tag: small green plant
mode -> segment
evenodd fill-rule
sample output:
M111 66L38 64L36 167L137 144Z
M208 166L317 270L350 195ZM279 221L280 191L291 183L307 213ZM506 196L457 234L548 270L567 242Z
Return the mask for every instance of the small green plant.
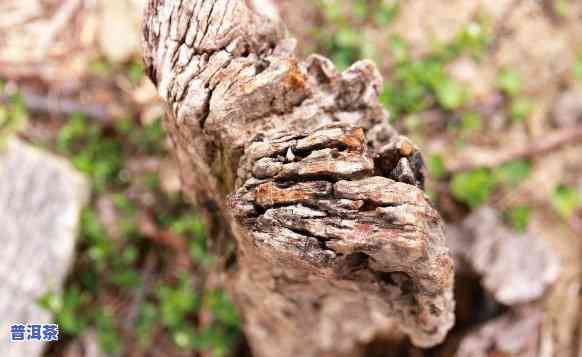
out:
M6 104L2 105L0 102L0 148L8 137L24 129L27 123L28 115L24 102L24 100L20 95L16 94L11 96ZM2 92L0 89L0 95Z
M88 69L91 74L105 77L108 76L112 76L114 71L113 65L104 58L100 57L92 59L89 63Z
M569 1L567 0L556 0L550 3L556 15L560 17L564 17L567 16L570 11L571 5Z
M95 315L97 336L101 349L106 353L110 355L118 355L123 351L123 347L114 313L109 307L106 306L101 308L99 312Z
M582 204L582 197L575 188L563 185L559 185L554 191L552 197L552 203L556 211L565 219L569 219L577 208Z
M240 319L232 303L224 291L219 289L215 289L207 292L206 297L207 304L210 308L214 319L213 323L200 332L201 337L200 341L203 342L202 349L211 349L214 355L221 356L225 356L230 348L236 344L240 337Z
M505 94L510 97L514 97L521 91L522 83L521 77L519 73L513 70L508 68L504 68L499 72L497 79L497 85L500 90Z
M61 293L56 293L50 292L46 294L39 300L39 304L46 309L54 314L59 327L65 335L78 336L87 326L89 322L85 315L80 313L89 300L89 296L81 291L76 287L72 287Z
M362 19L367 11L367 6L365 1L358 1L355 5L355 10L354 14L356 19L352 19L343 12L339 1L333 0L329 1L322 1L319 3L327 23L331 25L332 29L323 29L318 31L319 42L324 46L323 50L329 55L339 69L345 69L354 62L362 57L363 43L361 36L361 32L355 30L355 26L351 23L361 17Z
M377 25L382 26L388 26L395 19L398 14L399 10L399 1L395 1L391 3L387 3L384 1L380 1L378 7L374 13L374 19Z
M462 114L460 123L452 126L458 129L462 136L467 136L471 135L480 131L482 127L482 123L481 116L476 112L467 112Z
M510 189L514 188L528 178L531 172L531 166L529 162L525 160L514 160L495 168L494 173L497 182L503 185L507 188Z
M189 278L183 274L174 286L166 285L159 286L156 292L160 307L160 317L163 325L172 330L178 330L184 325L189 323L188 317L196 313L200 305L200 298L193 286Z
M495 188L496 182L494 174L488 169L483 168L468 172L454 175L450 185L450 189L453 196L460 201L468 204L472 208L476 208L486 202Z
M582 79L582 53L579 53L576 59L573 70L574 78L578 80Z
M511 104L510 111L511 116L513 120L517 122L521 122L525 120L533 111L534 107L532 101L526 97L518 96L513 99Z
M322 46L321 50L326 53L340 70L346 69L354 62L363 58L374 58L376 54L375 48L362 37L364 33L363 29L370 24L370 20L378 26L386 26L394 19L398 12L400 2L387 3L383 1L373 1L357 0L349 7L350 11L346 10L341 1L335 0L318 1L327 25L324 29L318 29L315 33L318 38L318 43Z
M136 85L140 83L143 78L145 73L143 65L141 61L137 60L138 61L132 61L129 66L128 73L128 77L130 80L132 84Z
M522 88L522 79L520 73L508 68L504 68L499 73L497 79L497 85L500 91L508 97L508 111L509 115L514 122L522 122L528 118L535 108L532 100L526 97L521 94Z
M89 122L82 114L74 114L66 125L60 130L57 141L57 147L60 152L64 154L72 157L72 162L76 168L90 177L94 188L98 192L103 192L110 182L115 182L119 183L120 178L119 173L123 165L122 158L122 150L121 143L114 138L107 135L101 127L94 123Z
M487 47L489 40L485 26L479 23L471 23L450 42L442 44L436 43L432 52L424 57L419 59L412 58L409 53L408 46L401 37L393 36L390 40L390 48L392 57L395 63L392 77L386 83L380 98L383 103L395 117L411 114L425 110L435 105L447 111L457 111L462 109L471 97L464 86L449 75L446 70L445 66L462 54L467 53L476 55L480 53Z
M443 156L436 154L430 156L427 162L427 167L431 177L435 179L439 180L444 178L446 174L446 169Z
M526 206L519 206L508 209L505 213L505 216L515 230L519 232L524 232L527 230L530 220L531 215L531 211L530 207Z
M434 90L435 90L436 98L439 105L448 110L454 110L459 108L465 103L467 96L466 89L457 82L449 78L447 78L437 83L436 84Z
M531 169L529 162L522 160L517 160L502 165L493 169L483 168L454 175L450 185L451 192L456 199L467 204L472 208L477 208L488 200L492 192L498 187L508 189L513 189L527 178L530 174Z
M491 27L489 23L485 18L478 19L480 20L468 23L450 42L446 43L434 42L434 55L438 56L444 61L448 62L462 55L467 54L476 59L480 59L483 54L485 53L492 41L493 37L491 34Z
M136 334L138 338L138 343L142 348L146 348L150 347L152 341L151 339L154 332L157 324L159 320L159 309L154 303L150 302L146 302L140 306L138 318L136 324Z

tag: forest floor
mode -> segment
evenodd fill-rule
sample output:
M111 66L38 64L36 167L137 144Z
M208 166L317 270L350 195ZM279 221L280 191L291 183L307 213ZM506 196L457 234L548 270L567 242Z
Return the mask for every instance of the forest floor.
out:
M516 235L526 233L544 240L561 260L560 277L536 303L545 313L539 333L552 341L559 356L575 356L582 348L582 93L582 3L568 0L545 1L523 0L374 1L354 0L296 1L274 0L291 33L297 38L301 56L317 52L329 56L340 70L359 59L374 59L386 80L381 97L394 125L422 149L429 173L427 191L451 228L482 207L492 207L503 219L503 224ZM179 173L169 153L171 144L165 136L161 119L164 110L154 87L144 75L140 57L140 22L142 1L6 0L0 4L0 129L19 128L20 138L70 159L74 166L91 178L93 199L83 214L76 261L64 291L47 295L40 303L54 312L66 338L49 348L48 356L147 355L192 355L192 350L223 355L239 347L239 319L223 291L204 278L213 258L207 254L203 225L180 192ZM457 330L435 355L446 355L467 329ZM459 325L471 328L477 324L471 316ZM500 316L503 306L485 319Z

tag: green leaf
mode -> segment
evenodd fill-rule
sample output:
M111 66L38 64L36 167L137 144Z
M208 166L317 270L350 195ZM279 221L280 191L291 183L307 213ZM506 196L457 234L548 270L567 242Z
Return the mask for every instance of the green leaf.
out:
M461 202L465 202L472 208L476 208L488 200L495 187L495 178L489 169L478 169L476 170L455 175L450 185L452 195Z
M520 74L510 69L503 69L498 75L497 80L497 84L498 88L502 90L505 94L511 97L516 96L520 92L522 84Z
M573 70L574 74L574 77L579 80L582 79L582 55L578 55L578 56L575 62Z
M458 109L460 107L464 104L466 97L466 92L464 88L457 82L450 79L447 79L437 84L436 89L436 93L437 99L440 105L444 108L450 110Z
M130 65L129 67L128 76L130 80L133 84L137 84L141 81L144 76L145 71L143 65L141 61L133 61Z
M428 171L429 169L430 176L436 179L443 179L446 174L446 170L445 166L444 161L441 155L436 154L432 155L431 155L427 163Z
M28 121L28 115L24 101L24 100L18 93L10 97L7 104L3 106L0 106L0 141L4 141L7 138L25 129Z
M231 302L229 298L223 290L216 289L209 292L207 296L210 308L213 314L217 320L227 325L234 326L239 326L240 320L237 312L234 306Z
M187 276L182 276L176 286L168 286L164 285L159 287L156 293L160 302L161 318L164 325L171 328L177 328L186 321L188 315L197 311L200 301L199 296L192 286L190 281Z
M98 340L101 348L108 354L117 354L121 352L123 348L121 336L119 335L114 316L112 311L108 308L103 308L98 314L97 312L96 320Z
M515 160L502 165L498 167L494 170L496 180L508 188L514 188L530 176L531 170L531 166L529 162L525 160Z
M523 121L533 112L534 106L532 101L527 98L519 96L512 101L510 111L512 119L519 122Z
M517 231L522 232L526 231L530 221L531 209L527 206L519 206L510 209L506 212L506 216L510 222L512 227Z
M154 304L146 302L140 308L138 319L136 325L136 333L138 337L139 343L142 347L148 347L152 344L151 338L158 319L158 310Z
M462 134L471 134L480 130L482 126L481 118L479 114L474 112L469 112L463 114L461 121L460 127Z
M352 5L352 11L356 18L360 20L364 20L367 15L369 8L368 10L367 0L356 0Z
M122 287L131 288L137 287L143 284L143 281L139 272L135 270L133 270L129 267L124 267L127 269L111 273L111 283L118 285Z
M399 11L399 7L398 3L392 4L386 4L382 2L379 7L374 16L376 23L381 26L386 26L390 24L397 16Z
M552 203L557 212L565 219L569 219L577 208L582 204L582 198L575 188L567 186L559 185L555 190L552 196Z
M409 59L409 51L407 43L399 36L393 36L390 40L390 49L392 56L396 62L402 63Z
M196 335L192 327L183 327L175 330L172 335L173 340L176 345L183 350L189 350L195 347Z

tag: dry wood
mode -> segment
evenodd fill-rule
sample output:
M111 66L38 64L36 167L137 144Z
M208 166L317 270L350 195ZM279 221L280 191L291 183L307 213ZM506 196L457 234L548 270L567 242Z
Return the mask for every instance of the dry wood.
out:
M491 150L476 148L468 148L463 151L462 157L447 162L446 167L447 171L452 173L463 171L468 171L480 168L494 168L510 161L527 158L532 158L541 155L582 142L582 126L577 127L561 129L545 134L543 138L534 139L531 144L511 148L509 147L502 150Z
M254 14L243 0L149 0L144 21L144 57L147 73L168 105L166 123L181 170L184 189L199 206L205 216L214 251L228 259L228 245L237 242L237 261L228 265L227 284L244 321L244 328L254 353L259 356L358 356L374 338L407 335L415 345L426 347L441 342L453 323L454 300L452 296L453 264L445 244L442 221L423 191L425 167L420 152L408 139L399 135L388 123L388 115L377 100L382 78L372 62L360 61L341 74L328 59L315 55L302 62L294 56L295 41L288 37L281 24Z

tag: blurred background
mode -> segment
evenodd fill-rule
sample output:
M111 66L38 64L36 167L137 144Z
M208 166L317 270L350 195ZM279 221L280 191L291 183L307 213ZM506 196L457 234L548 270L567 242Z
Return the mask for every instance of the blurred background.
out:
M391 114L391 124L422 148L430 177L426 188L448 225L450 243L457 263L457 325L444 344L428 352L404 345L399 355L472 356L582 356L582 2L574 0L443 0L439 1L355 0L257 0L249 2L282 18L298 41L300 57L316 52L329 56L341 70L360 58L374 59L386 80L380 99ZM0 241L6 248L3 256L15 260L44 258L43 248L59 242L70 245L68 253L38 261L38 271L51 271L55 259L62 263L55 282L35 289L31 303L18 316L32 323L37 315L60 324L60 341L26 353L7 345L11 356L203 356L246 355L237 314L223 290L205 278L214 258L207 254L203 224L180 191L179 172L170 154L171 145L163 130L163 106L143 70L140 56L142 0L1 0L0 5L0 216L10 217L8 202L20 199L17 193L44 196L55 223L64 211L54 200L54 177L83 175L83 189L58 179L67 190L71 219L79 223L73 231L61 233L35 226L34 220L0 219ZM15 295L8 275L20 275L13 260L0 263L0 312L9 310ZM41 177L54 160L56 173L37 185L32 180L24 192L10 189L24 177ZM38 234L41 239L28 256L23 241ZM16 162L25 162L29 154L36 158L33 165L22 165L22 171L5 169ZM8 312L0 315L0 327L17 322ZM31 232L9 227L27 222Z

